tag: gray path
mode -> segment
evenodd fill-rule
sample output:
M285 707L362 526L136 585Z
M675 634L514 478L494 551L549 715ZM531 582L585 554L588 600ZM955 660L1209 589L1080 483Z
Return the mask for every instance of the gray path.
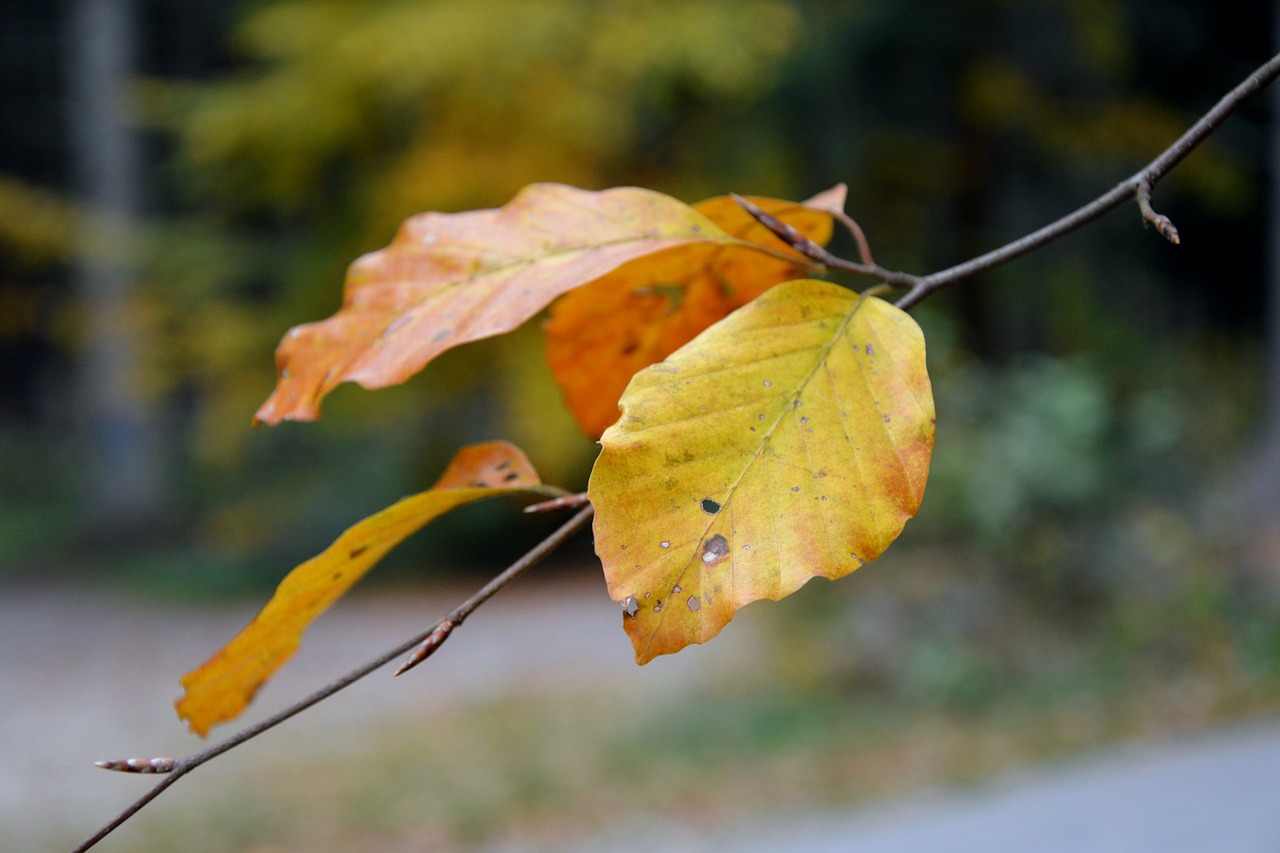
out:
M687 853L789 851L892 853L947 851L1135 851L1280 853L1280 722L1045 768L965 793L935 792L849 815L816 815L708 836L705 831L671 824L626 827L576 849ZM148 787L147 780L107 774L90 766L96 758L188 754L203 745L180 726L171 708L179 677L237 631L255 610L251 605L228 608L167 608L82 594L0 591L0 851L49 849L48 838L82 838ZM529 580L482 608L428 666L401 680L379 672L247 749L299 744L313 751L340 740L333 733L379 714L401 718L412 710L487 697L496 692L543 691L563 687L615 690L642 672L647 691L686 689L710 671L722 674L754 664L751 611L734 620L734 643L712 643L636 670L615 607L595 586L545 586ZM457 602L459 593L345 601L315 626L296 659L265 689L248 718L265 715L407 636ZM202 787L235 778L237 760L231 755L195 774L173 790L199 801Z
M83 592L17 591L0 587L0 852L49 849L49 838L84 838L144 791L155 777L127 777L93 768L93 760L190 754L208 745L186 731L172 708L181 675L203 661L252 617L256 604L214 608L166 607ZM629 642L619 627L618 609L599 584L550 585L528 578L480 608L430 662L404 678L392 679L389 670L378 672L245 747L246 751L295 744L311 753L338 745L354 725L373 726L378 715L400 719L416 710L481 699L502 693L549 692L559 687L617 689L619 681L637 675ZM219 738L304 696L352 667L409 638L461 601L470 590L346 599L312 626L297 656L266 685L242 721L213 731ZM713 667L720 671L750 664L751 643L711 644L653 663L644 670L647 690L671 690ZM201 768L173 789L198 799L201 786L233 783L238 764L234 753ZM738 638L750 639L748 617Z
M713 837L684 828L623 830L578 846L576 851L666 851L670 853L771 853L775 851L804 851L808 853L986 853L1000 850L1021 853L1277 853L1280 849L1280 722L1199 736L1186 741L1122 752L1013 776L971 792L928 794L847 815L814 815L784 823L776 821Z

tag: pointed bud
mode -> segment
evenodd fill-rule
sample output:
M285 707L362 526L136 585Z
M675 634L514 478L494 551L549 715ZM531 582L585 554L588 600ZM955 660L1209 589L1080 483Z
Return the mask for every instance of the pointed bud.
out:
M460 623L452 619L445 619L427 638L422 644L417 647L395 672L393 676L398 676L416 666L432 654L448 637L453 630Z
M177 759L158 757L156 758L134 758L122 760L102 761L95 762L95 766L112 771L145 774L153 774L168 773L173 770Z

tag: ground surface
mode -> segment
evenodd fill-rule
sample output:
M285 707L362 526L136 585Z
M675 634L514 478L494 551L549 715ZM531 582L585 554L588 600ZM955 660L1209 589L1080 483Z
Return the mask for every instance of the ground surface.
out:
M757 821L709 830L675 821L643 830L624 821L608 833L578 843L578 850L711 851L807 850L876 853L915 851L1019 850L1034 853L1080 851L1280 851L1280 723L1262 724L1136 748L1111 748L1105 754L1011 776L967 792L936 790L873 808L772 821L765 813ZM91 767L95 759L192 753L203 745L181 727L171 708L178 676L203 660L252 616L253 605L210 608L168 607L90 594L0 590L0 751L0 850L67 850L150 786L153 779L109 774ZM751 668L756 637L750 611L734 622L735 643L717 642L637 670L615 606L594 585L541 585L525 581L480 610L431 662L400 680L382 671L243 750L321 751L390 721L511 692L542 693L560 688L680 694L711 678ZM455 592L362 598L343 603L314 627L299 655L261 694L249 719L265 715L419 630L459 600ZM234 785L247 764L234 752L180 782L147 810L195 808L220 785ZM100 845L102 851L138 849L149 824L140 819ZM489 846L495 850L527 849L511 842Z

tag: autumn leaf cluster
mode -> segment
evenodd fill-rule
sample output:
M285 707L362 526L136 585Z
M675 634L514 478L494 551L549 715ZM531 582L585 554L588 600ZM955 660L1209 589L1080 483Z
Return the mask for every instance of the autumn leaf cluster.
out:
M425 213L406 220L390 246L356 260L348 272L342 308L330 318L290 329L277 349L278 386L254 416L259 423L318 419L322 400L345 381L373 389L404 382L452 347L509 332L547 309L547 361L579 426L603 445L586 493L595 511L595 547L639 663L715 637L741 607L762 598L781 599L813 577L839 578L882 553L921 504L933 439L933 406L920 330L908 316L888 303L815 278L827 271L774 234L729 197L714 198L691 206L659 193L630 187L592 193L557 184L530 185L503 208L451 214ZM405 537L454 506L512 492L552 495L517 448L498 442L464 449L437 485L354 525L324 553L293 570L255 621L205 665L186 676L179 711L199 733L238 714L265 680L294 652L307 625ZM756 197L751 203L815 243L826 243L843 211L843 185L801 203Z

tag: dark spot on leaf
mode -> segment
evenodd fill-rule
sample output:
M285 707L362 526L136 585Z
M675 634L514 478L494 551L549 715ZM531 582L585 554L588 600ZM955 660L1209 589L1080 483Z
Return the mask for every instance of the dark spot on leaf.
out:
M645 592L643 598L647 599L651 597L651 593L649 592Z
M660 612L662 608L662 604L661 599L654 604L653 610L655 613Z
M341 580L343 576L343 572L335 572L332 576L331 580L335 582Z
M452 335L453 331L454 330L446 328L436 333L432 340L433 343L439 343L444 341Z
M704 498L701 502L701 507L703 511L711 515L717 514L721 509L721 504L709 498Z
M792 492L798 492L799 490L799 486L794 486L790 488Z
M727 540L722 534L717 534L707 541L703 549L702 559L704 563L711 564L715 564L729 554L729 548Z
M477 488L487 488L489 484L483 481L483 480L472 480L471 486Z
M368 545L362 545L350 550L349 555L349 559L355 559L368 550Z
M519 474L513 471L506 474L503 478L503 482L511 482L519 478Z
M509 468L511 464L511 460L505 460L496 465L496 469L501 471Z
M865 348L866 353L869 355L874 355L875 351L870 343L868 343Z

